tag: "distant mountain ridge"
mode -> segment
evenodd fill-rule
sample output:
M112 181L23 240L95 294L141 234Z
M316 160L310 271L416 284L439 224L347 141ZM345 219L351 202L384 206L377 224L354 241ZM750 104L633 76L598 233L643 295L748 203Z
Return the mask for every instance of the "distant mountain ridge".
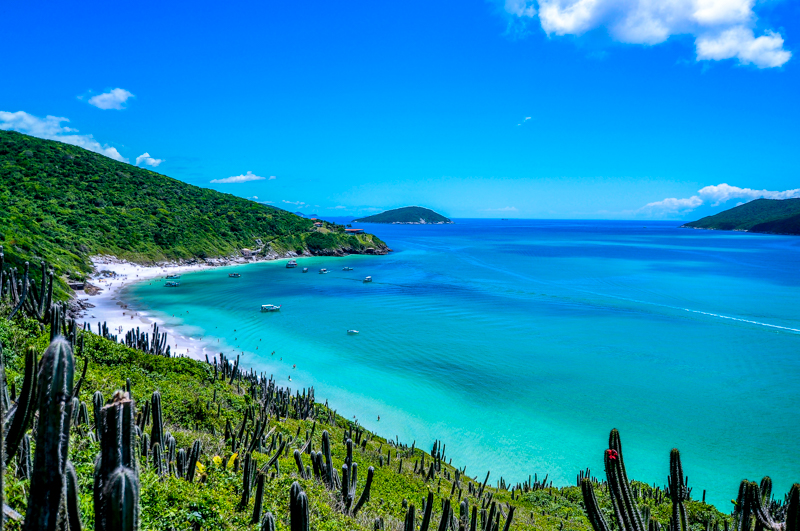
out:
M415 206L410 206L390 210L370 216L353 220L354 222L373 223L404 224L449 224L453 223L450 219L427 208Z
M800 198L779 200L773 199L758 199L711 216L705 217L699 220L682 225L683 228L694 228L718 230L732 230L774 234L800 235Z

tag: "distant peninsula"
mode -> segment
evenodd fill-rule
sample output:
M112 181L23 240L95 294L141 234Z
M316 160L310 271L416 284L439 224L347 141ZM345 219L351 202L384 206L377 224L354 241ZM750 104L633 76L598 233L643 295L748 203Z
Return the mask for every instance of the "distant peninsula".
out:
M779 200L771 199L758 199L722 212L712 216L708 216L696 221L682 225L682 228L689 228L744 231L771 234L800 235L800 198Z
M415 206L410 206L389 210L375 215L353 220L354 222L371 223L404 224L449 224L454 223L449 219L427 208Z

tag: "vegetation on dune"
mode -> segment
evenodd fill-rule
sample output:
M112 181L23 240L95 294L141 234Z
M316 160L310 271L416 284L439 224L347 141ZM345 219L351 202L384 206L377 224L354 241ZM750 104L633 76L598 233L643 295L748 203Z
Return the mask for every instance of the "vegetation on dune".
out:
M212 190L190 185L149 170L122 163L78 147L8 131L0 131L0 244L5 247L6 261L20 269L25 261L35 264L44 259L55 269L57 279L67 272L72 279L81 279L92 269L88 258L99 253L144 263L167 260L229 256L240 253L242 248L261 249L262 253L310 252L314 254L386 252L386 245L373 235L347 235L343 226L322 222L326 237L321 238L313 222L283 210Z
M426 224L441 224L452 223L451 220L427 208L415 206L410 206L390 210L377 214L354 220L354 222L375 223Z
M314 530L495 531L523 530L614 531L703 531L727 529L732 521L738 531L796 531L798 522L799 486L794 486L785 503L771 501L769 480L742 484L733 519L693 497L682 470L677 450L672 451L668 486L660 488L627 479L619 434L613 430L605 455L606 481L595 479L588 470L577 475L577 486L557 488L537 475L522 483L508 483L489 474L471 477L448 458L445 443L434 441L430 452L367 431L316 400L313 389L291 391L221 355L209 361L170 357L164 336L156 329L129 333L121 342L100 324L97 335L67 318L64 305L55 304L39 314L36 303L23 303L21 278L16 289L0 292L0 341L6 376L0 380L3 433L4 489L8 529L71 530L93 527L98 530ZM7 318L13 308L21 308L11 320Z
M737 230L763 233L800 235L800 198L782 200L766 199L758 199L705 218L684 225L682 227L724 230Z

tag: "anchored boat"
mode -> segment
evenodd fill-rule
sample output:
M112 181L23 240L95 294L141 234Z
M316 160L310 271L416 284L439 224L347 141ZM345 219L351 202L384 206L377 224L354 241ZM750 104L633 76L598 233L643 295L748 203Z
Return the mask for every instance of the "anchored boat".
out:
M240 278L241 276L241 274L237 273L229 273L228 276L232 278Z
M181 278L181 275L175 274L171 274L173 275L167 275L166 278L168 280L176 280Z
M261 312L273 312L278 311L282 308L281 307L280 305L266 304L261 306Z
M165 287L178 287L180 286L180 282L174 281L169 281L165 283Z
M363 281L364 283L368 283L372 282L372 278L371 276L367 276Z
M346 271L351 271L354 269L351 267L345 267L341 270Z
M359 334L359 331L357 330L347 330L347 334L351 335L355 335Z
M319 270L319 273L322 274L327 274L328 272L328 270L324 268L323 268Z
M293 268L297 267L297 263L296 260L292 259L288 261L286 265L286 268Z
M309 272L308 271L308 268L306 267L304 267L302 272L305 273Z

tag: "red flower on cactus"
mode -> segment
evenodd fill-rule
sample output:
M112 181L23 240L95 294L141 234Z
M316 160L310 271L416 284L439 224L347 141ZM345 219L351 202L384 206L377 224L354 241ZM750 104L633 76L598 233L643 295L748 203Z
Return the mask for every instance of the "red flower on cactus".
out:
M607 448L606 453L609 459L613 460L617 459L619 455L617 451L612 449L608 449Z

